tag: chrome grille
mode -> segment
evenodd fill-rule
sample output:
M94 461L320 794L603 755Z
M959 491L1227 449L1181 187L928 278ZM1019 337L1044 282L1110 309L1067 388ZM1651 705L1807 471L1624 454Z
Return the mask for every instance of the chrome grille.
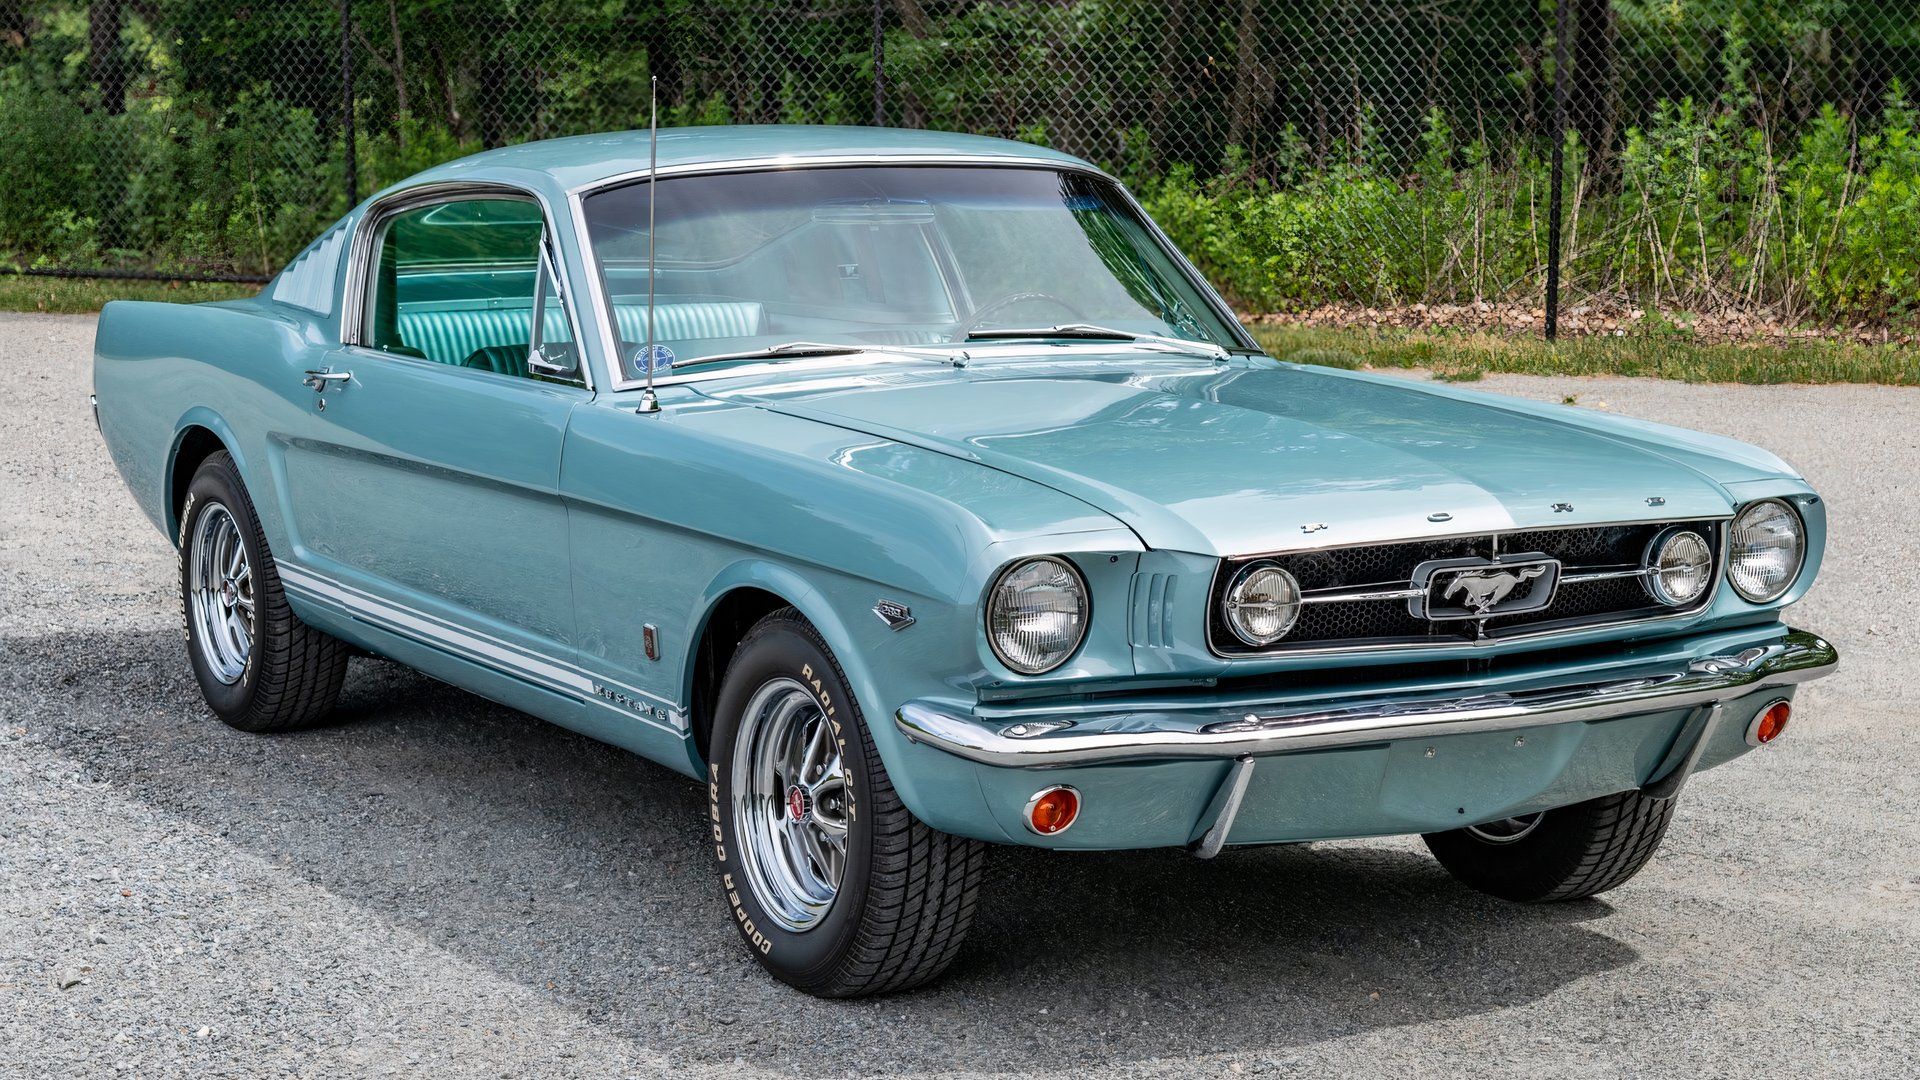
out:
M1676 525L1700 531L1715 554L1715 582L1720 569L1722 521L1694 520L1561 529L1532 530L1330 549L1223 561L1215 580L1209 611L1209 636L1215 652L1226 655L1273 654L1306 648L1443 644L1556 632L1604 623L1667 617L1693 610L1711 601L1712 588L1694 608L1676 609L1655 603L1639 576L1628 576L1641 569L1647 545L1661 532ZM1545 553L1561 562L1559 585L1548 607L1520 614L1493 613L1483 619L1429 620L1410 611L1415 568L1430 561L1524 554ZM1221 593L1240 567L1263 560L1276 563L1295 576L1307 601L1295 626L1283 641L1267 647L1246 646L1225 626L1220 609Z

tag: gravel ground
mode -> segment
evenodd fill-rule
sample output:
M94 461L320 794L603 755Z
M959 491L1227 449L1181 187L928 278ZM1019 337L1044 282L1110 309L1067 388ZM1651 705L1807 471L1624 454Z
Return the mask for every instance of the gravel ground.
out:
M1836 537L1821 584L1794 616L1839 643L1846 670L1806 690L1794 739L1694 781L1660 855L1635 882L1599 900L1537 909L1506 905L1456 887L1414 841L1371 841L1234 852L1209 864L1164 852L1072 857L1003 850L963 958L937 988L893 999L834 1005L805 998L766 980L738 944L708 876L698 788L661 768L378 661L355 661L341 724L298 736L248 737L205 713L183 655L171 548L134 508L86 415L91 318L0 314L10 357L0 369L0 1065L7 1075L519 1075L958 1073L1623 1075L1914 1075L1920 1052L1920 786L1913 747L1920 697L1908 675L1920 611L1920 392L1856 387L1735 388L1613 380L1489 378L1485 387L1738 434L1779 450L1828 495Z

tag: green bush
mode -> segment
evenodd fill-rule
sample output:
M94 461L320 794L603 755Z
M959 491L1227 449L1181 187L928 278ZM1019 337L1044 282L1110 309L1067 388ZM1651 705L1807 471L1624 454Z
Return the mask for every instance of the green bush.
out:
M1774 147L1734 101L1706 110L1686 101L1664 104L1645 127L1628 129L1611 178L1594 175L1577 143L1569 144L1565 274L1570 291L1695 309L1773 308L1791 317L1828 321L1908 319L1920 310L1920 119L1897 90L1867 132L1829 107L1788 147ZM1331 301L1379 305L1536 299L1542 294L1549 175L1544 157L1523 147L1501 162L1483 142L1461 142L1438 113L1428 116L1422 154L1409 173L1364 160L1263 180L1236 173L1204 180L1183 168L1141 183L1144 203L1171 236L1238 305L1253 310L1293 309Z

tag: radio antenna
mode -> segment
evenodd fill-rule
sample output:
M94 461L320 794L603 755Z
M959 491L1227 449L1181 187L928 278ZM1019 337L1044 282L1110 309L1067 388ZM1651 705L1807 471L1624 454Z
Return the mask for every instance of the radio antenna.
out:
M643 360L645 368L645 388L637 411L644 414L658 413L660 407L653 386L655 364L655 290L657 274L655 235L655 205L657 198L657 140L658 136L657 89L657 76L650 76L650 159L648 177L648 244L646 338Z

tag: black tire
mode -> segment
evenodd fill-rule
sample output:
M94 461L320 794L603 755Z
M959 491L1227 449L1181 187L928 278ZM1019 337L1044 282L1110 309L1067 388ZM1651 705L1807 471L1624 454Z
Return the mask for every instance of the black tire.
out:
M909 989L934 979L952 962L969 928L984 870L986 844L937 832L915 819L896 795L842 671L816 630L790 607L764 617L746 636L730 663L717 702L709 765L711 831L719 879L732 918L750 951L773 976L798 989L820 997L849 998ZM790 681L800 682L836 740L845 777L845 854L837 890L816 922L797 931L783 926L756 892L736 806L736 763L752 753L740 745L746 709L765 689Z
M350 651L345 643L302 623L287 605L276 568L246 489L229 455L224 451L211 454L194 473L183 508L178 548L181 589L188 657L208 705L223 722L247 732L283 732L309 727L323 721L339 700ZM236 527L250 577L252 611L239 613L252 638L236 677L221 677L203 639L204 629L195 616L193 579L194 539L208 516L223 511Z
M1438 861L1459 881L1479 891L1513 901L1531 903L1571 900L1596 895L1624 884L1646 865L1662 840L1672 816L1676 800L1648 798L1637 791L1628 791L1544 812L1534 828L1513 839L1495 841L1469 828L1424 835L1423 839Z

